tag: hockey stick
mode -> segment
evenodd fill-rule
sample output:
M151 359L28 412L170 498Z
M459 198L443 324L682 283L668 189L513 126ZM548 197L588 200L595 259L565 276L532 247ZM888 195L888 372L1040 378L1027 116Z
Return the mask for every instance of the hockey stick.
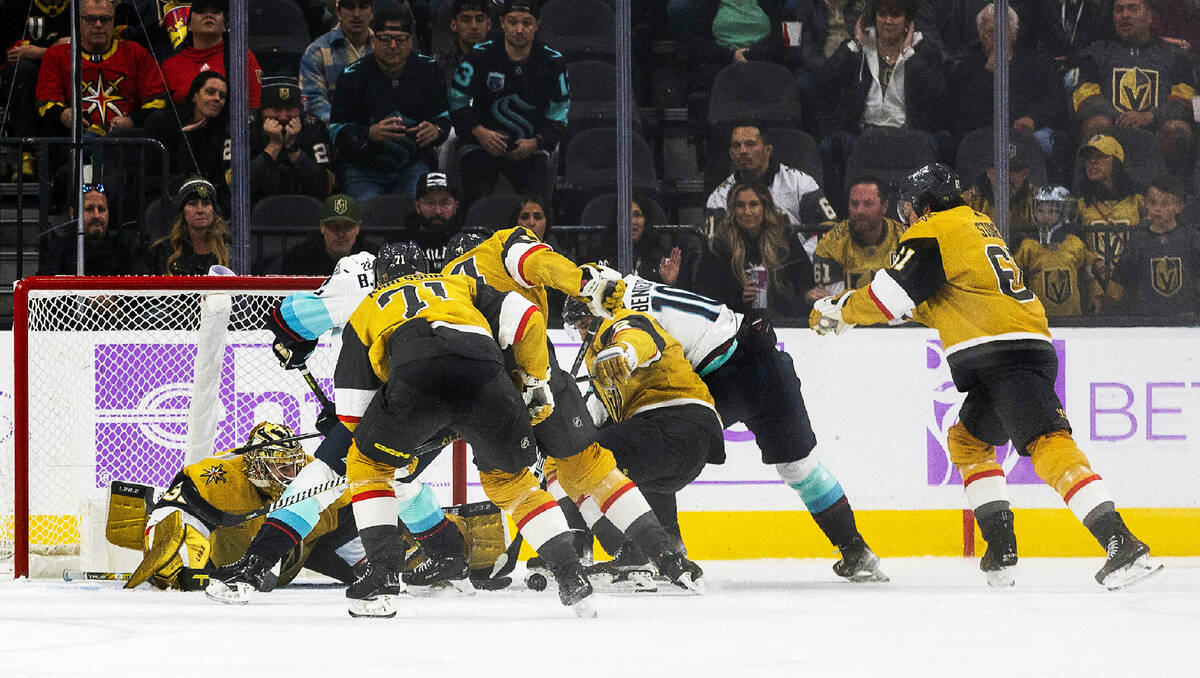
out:
M244 513L223 515L217 524L222 527L232 527L253 519L268 515L276 510L299 503L310 498L345 485L349 480L343 475L289 496L280 499L264 507ZM442 448L459 439L457 435L447 435L440 438L428 441L408 453L411 456L417 457Z
M131 573L127 572L82 571L67 569L63 569L63 581L95 580L114 581L126 581L131 577Z
M333 404L328 398L306 365L302 365L297 368L309 387L317 398L323 410L335 408Z
M264 441L231 449L228 453L237 454L242 454L246 452L256 450L264 447L289 443L313 438L324 435L318 432L299 434L293 436L272 440Z

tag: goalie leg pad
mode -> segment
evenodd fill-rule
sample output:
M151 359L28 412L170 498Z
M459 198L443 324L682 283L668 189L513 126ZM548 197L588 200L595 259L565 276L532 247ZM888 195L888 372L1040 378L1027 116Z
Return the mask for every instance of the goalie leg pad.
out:
M480 471L481 485L491 501L512 516L519 530L531 547L540 552L542 546L556 535L568 532L566 519L554 498L546 490L541 490L537 481L527 468L515 474L502 471Z
M106 539L114 545L135 550L142 550L144 546L149 508L153 500L153 490L150 486L120 481L114 481L110 486L110 493L106 527Z
M181 512L173 511L146 532L146 549L143 559L124 586L125 590L136 588L156 574L167 579L176 577L183 566L182 560L178 554L184 540L184 529Z

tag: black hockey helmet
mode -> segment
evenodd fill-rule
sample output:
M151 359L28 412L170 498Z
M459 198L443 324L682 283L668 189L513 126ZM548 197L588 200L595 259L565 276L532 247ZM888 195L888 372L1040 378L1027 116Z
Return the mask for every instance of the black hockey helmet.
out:
M903 209L904 203L911 203L914 210L919 216L927 206L933 211L940 211L963 205L961 197L962 190L959 178L953 169L943 163L932 163L921 168L906 177L901 183L897 205L897 211L902 221L907 222Z
M451 236L447 244L447 256L450 260L456 258L475 248L487 238L479 232L471 231L461 231Z
M375 287L379 289L402 277L416 273L423 273L428 272L428 260L424 252L414 241L385 243L379 250L374 261Z

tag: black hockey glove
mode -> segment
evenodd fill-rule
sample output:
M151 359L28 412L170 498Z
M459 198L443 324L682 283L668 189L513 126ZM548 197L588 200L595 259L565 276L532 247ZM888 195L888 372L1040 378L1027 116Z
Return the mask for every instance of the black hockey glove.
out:
M304 366L308 357L312 354L318 344L317 340L311 340L303 339L287 326L280 313L280 306L278 302L267 314L265 320L266 327L274 333L275 337L272 348L281 365L285 369L297 369Z

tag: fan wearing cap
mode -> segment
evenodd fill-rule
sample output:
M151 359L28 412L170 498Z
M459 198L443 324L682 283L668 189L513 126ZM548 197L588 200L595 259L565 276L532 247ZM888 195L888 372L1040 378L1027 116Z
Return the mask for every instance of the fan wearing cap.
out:
M215 203L216 189L209 181L201 177L192 177L185 181L176 194L175 201L179 208L179 215L173 223L168 233L150 246L147 258L150 275L206 275L212 265L230 266L231 261L229 223L218 215Z
M226 76L225 41L227 6L225 0L195 0L191 3L187 33L183 49L162 63L162 73L174 103L184 103L190 86L196 75L203 71L215 71ZM246 70L249 89L249 106L252 110L260 107L262 70L253 53L246 50Z
M1144 200L1141 189L1129 176L1124 166L1125 156L1123 146L1111 136L1098 134L1088 139L1079 152L1083 167L1078 199L1078 211L1081 237L1089 250L1100 257L1090 268L1091 278L1088 284L1089 305L1093 313L1107 312L1117 300L1115 289L1110 290L1108 284L1126 246L1131 232L1139 229Z
M346 68L333 95L329 129L336 151L337 170L344 191L362 203L377 195L402 194L413 197L418 179L431 169L434 148L446 139L450 127L443 76L437 64L431 57L413 51L413 21L410 14L404 11L382 10L375 15L372 39L373 53Z
M451 237L459 231L461 224L458 201L451 187L447 174L440 172L428 172L418 182L414 213L405 216L402 229L391 239L401 241L413 241L423 250L432 270L440 270L452 256L448 254L448 243Z
M255 201L270 195L291 194L302 194L321 199L328 195L333 179L330 161L330 146L326 127L315 115L303 113L300 91L297 80L290 76L272 76L263 81L262 108L251 115L250 130L251 157L250 172L251 199Z
M1019 243L1025 236L1035 234L1032 212L1032 200L1036 189L1029 179L1028 163L1023 151L1018 146L1010 144L1008 173L1010 209L1008 243ZM990 161L984 173L978 177L973 185L963 192L962 199L971 208L994 219L995 181L995 163Z
M330 116L332 94L336 89L339 78L346 67L372 53L371 36L371 23L374 17L372 0L338 0L336 6L337 25L311 43L306 49L300 64L299 81L306 111L314 115L327 124Z
M450 32L454 35L454 45L437 57L449 81L456 71L458 66L476 45L486 40L492 26L487 0L454 0L449 25Z
M320 224L320 233L314 235L287 250L281 259L280 274L291 275L330 276L340 258L359 252L369 252L373 254L378 251L379 243L360 235L359 204L353 197L345 194L335 194L325 199Z
M569 107L569 89L567 69L562 55L537 40L539 6L535 0L504 0L500 21L504 36L503 40L487 40L478 44L458 66L449 89L450 114L456 133L463 143L460 152L464 189L464 202L467 206L493 190L498 177L502 172L517 193L544 192L547 188L547 163L566 126Z

